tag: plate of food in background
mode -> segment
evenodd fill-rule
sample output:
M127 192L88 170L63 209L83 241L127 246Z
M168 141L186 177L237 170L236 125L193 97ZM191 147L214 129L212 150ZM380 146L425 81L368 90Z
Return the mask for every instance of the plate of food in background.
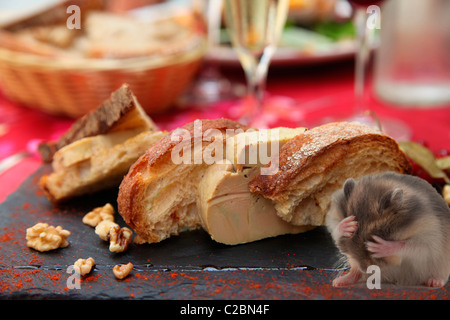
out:
M271 61L271 66L298 65L321 63L345 59L353 57L356 51L355 32L352 20L352 8L347 0L290 0L288 17L276 51ZM209 60L228 65L240 65L237 55L233 50L225 23L221 24L219 44L211 47L207 56Z

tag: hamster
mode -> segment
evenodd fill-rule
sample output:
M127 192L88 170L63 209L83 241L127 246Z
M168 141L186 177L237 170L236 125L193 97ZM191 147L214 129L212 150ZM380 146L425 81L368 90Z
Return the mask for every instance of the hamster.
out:
M347 286L358 282L365 278L368 266L375 265L379 267L381 283L388 283L411 286L424 285L430 287L441 287L447 283L450 272L450 208L439 193L426 181L414 176L389 172L360 178L357 182L353 179L347 179L342 189L333 194L329 211L326 217L326 225L337 247L349 264L350 269L347 274L338 276L333 282L333 286Z

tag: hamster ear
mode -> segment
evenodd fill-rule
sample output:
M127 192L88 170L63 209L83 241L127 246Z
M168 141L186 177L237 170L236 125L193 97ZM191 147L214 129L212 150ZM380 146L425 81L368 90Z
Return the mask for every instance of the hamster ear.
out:
M390 209L394 209L392 210L398 209L402 206L403 200L403 190L399 188L396 188L392 191L390 191L385 194L382 198L380 202L380 209L383 210Z
M346 199L348 199L354 188L356 183L355 184L355 180L352 178L350 178L346 180L343 187L344 194Z

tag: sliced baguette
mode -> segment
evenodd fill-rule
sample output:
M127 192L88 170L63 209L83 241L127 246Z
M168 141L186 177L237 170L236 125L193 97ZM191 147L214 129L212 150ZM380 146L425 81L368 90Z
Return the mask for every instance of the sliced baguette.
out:
M87 16L85 21L86 29L86 36L87 44L85 49L85 53L88 57L95 58L123 59L126 58L158 56L166 56L183 52L199 44L201 39L196 31L192 17L184 17L191 23L181 23L175 18L167 18L156 21L144 22L131 16L111 14L111 13L99 11L92 11Z
M400 173L408 173L411 169L410 163L394 139L364 124L340 122L327 124L312 129L296 137L284 145L281 149L279 159L279 169L274 175L258 175L248 184L251 191L273 201L278 215L287 222L296 225L323 225L329 207L331 196L336 190L340 189L347 178L358 178L364 175L388 171L392 171Z
M134 242L141 243L152 243L159 242L173 235L178 235L181 231L201 228L202 225L197 206L197 188L209 164L204 161L203 156L213 144L211 137L208 133L214 132L219 134L221 139L214 140L214 144L220 148L224 148L226 137L233 135L237 132L247 130L248 128L236 122L226 119L217 119L213 120L199 120L187 124L181 128L175 129L149 148L143 156L132 166L120 185L118 199L118 211L125 221L137 234ZM181 150L184 155L190 153L189 159L186 163L174 161L173 156L179 155ZM184 134L184 138L179 141L179 133ZM219 160L223 160L223 154ZM201 128L197 125L201 123Z
M133 130L128 130L90 137L79 140L59 150L55 153L52 165L54 170L51 174L41 177L40 186L49 200L55 203L61 202L75 197L118 186L132 164L152 145L164 136L166 132L158 131L146 131L138 133Z
M127 84L123 84L120 88L112 93L109 99L105 100L103 104L96 109L88 113L73 123L73 124L57 141L43 143L39 145L39 152L44 162L51 162L55 152L63 147L72 143L80 139L117 131L122 131L134 129L144 131L157 131L158 129L152 120L145 112Z
M52 161L53 172L42 177L40 181L40 186L49 200L53 202L60 202L71 198L105 189L119 186L121 180L131 166L151 145L164 136L165 132L160 132L156 126L143 110L129 87L125 84L111 95L111 97L98 108L87 114L75 122L72 126L57 142L40 145L41 154L44 160Z

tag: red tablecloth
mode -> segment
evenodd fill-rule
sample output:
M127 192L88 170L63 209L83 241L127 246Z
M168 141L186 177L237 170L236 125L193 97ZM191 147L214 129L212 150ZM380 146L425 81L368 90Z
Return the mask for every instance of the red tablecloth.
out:
M269 73L269 79L267 85L267 92L271 95L280 95L292 98L298 106L298 112L286 114L286 125L310 126L322 119L348 115L352 111L353 101L353 61L343 61L336 63L322 65L272 68ZM41 165L41 160L35 153L37 145L40 141L55 139L71 125L73 119L49 115L33 109L10 101L0 94L0 153L0 160L20 151L27 150L35 155L26 158L16 165L0 175L0 203L12 192L33 172ZM450 106L438 108L422 110L398 107L380 102L369 91L369 100L371 108L381 117L387 116L400 119L412 129L412 140L419 140L426 141L431 150L450 149ZM197 119L224 117L235 118L231 102L223 102L211 105L206 108L194 108L172 109L164 114L151 116L162 129L171 129ZM226 68L226 75L236 81L244 81L241 69L237 68Z

